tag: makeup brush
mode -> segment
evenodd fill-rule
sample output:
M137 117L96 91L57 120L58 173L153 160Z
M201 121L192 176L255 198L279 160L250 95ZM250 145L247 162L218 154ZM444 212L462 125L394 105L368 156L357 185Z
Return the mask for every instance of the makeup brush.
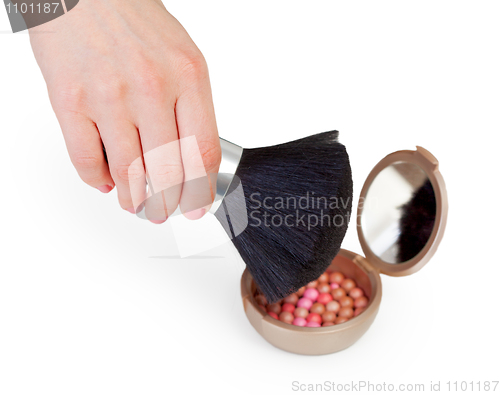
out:
M221 139L222 161L217 179L216 197L211 209L230 237L253 277L254 281L271 304L296 291L303 286L316 279L324 272L338 252L347 229L352 207L352 177L348 154L344 146L338 142L338 131L330 131L282 144L263 148L245 149Z

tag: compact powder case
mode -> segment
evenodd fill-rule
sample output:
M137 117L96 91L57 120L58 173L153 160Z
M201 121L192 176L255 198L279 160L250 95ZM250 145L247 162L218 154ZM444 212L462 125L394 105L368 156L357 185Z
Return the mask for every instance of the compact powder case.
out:
M344 323L326 327L313 328L296 326L282 322L273 318L260 309L254 298L256 286L249 271L245 269L241 279L241 292L245 313L251 324L261 336L274 346L289 352L308 355L317 355L333 353L347 348L356 342L368 329L376 317L382 297L381 273L392 276L405 276L420 270L434 254L443 236L447 218L448 204L445 183L439 171L437 159L429 152L418 146L416 151L399 151L389 155L380 161L370 173L362 189L358 205L357 220L357 229L364 256L342 249L332 262L329 268L343 273L355 281L369 299L369 304L361 314Z

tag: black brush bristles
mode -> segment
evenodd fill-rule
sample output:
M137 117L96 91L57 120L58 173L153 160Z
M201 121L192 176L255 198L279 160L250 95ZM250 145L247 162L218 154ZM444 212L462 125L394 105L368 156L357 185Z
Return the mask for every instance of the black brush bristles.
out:
M437 208L435 194L430 180L428 178L421 187L415 191L410 201L402 207L402 213L399 224L400 228L400 234L398 240L398 262L402 263L408 261L416 256L425 246L429 240L434 227Z
M352 178L348 155L344 146L338 142L338 131L330 131L275 146L244 150L231 187L215 215L224 226L229 235L238 234L232 241L245 262L257 285L271 304L296 291L301 287L316 279L324 272L338 252L347 229L352 207ZM245 217L228 214L242 211L242 207L247 209ZM241 182L243 193L232 193ZM240 229L236 234L233 229Z

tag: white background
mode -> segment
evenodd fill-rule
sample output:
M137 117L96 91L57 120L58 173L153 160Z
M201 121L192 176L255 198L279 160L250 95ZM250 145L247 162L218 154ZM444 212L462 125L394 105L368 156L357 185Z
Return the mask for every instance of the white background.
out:
M371 328L353 347L336 354L318 357L299 356L276 349L260 337L245 318L239 295L239 281L244 265L230 243L188 259L180 259L169 225L156 226L138 219L119 208L114 191L106 196L80 182L70 163L58 125L47 98L43 80L31 53L27 34L10 34L5 10L0 10L1 197L0 300L0 394L165 394L169 393L268 394L292 394L292 381L303 383L366 381L381 383L427 384L440 380L443 393L446 381L500 380L499 293L498 137L500 130L500 4L495 1L422 1L418 2L384 1L169 1L166 8L181 21L203 52L209 64L220 135L245 147L257 147L286 141L337 128L350 154L357 197L370 169L388 153L421 145L437 156L448 190L450 207L447 231L437 254L421 272L405 278L382 277L384 292L380 313ZM361 253L355 227L352 223L342 247Z

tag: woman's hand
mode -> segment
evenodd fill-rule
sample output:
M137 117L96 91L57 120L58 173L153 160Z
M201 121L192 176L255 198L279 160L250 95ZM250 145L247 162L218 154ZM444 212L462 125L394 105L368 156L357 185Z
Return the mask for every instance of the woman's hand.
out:
M105 193L111 191L116 184L120 206L133 214L146 197L146 182L155 194L145 202L146 217L156 223L164 222L180 203L181 210L189 219L197 219L204 215L213 199L212 184L207 174L217 173L221 156L207 67L202 55L180 23L168 13L160 0L84 0L65 15L29 31L33 50L46 82L51 102L62 129L71 160L83 181ZM191 179L205 180L183 188L182 183ZM192 202L203 202L204 208L197 204Z

